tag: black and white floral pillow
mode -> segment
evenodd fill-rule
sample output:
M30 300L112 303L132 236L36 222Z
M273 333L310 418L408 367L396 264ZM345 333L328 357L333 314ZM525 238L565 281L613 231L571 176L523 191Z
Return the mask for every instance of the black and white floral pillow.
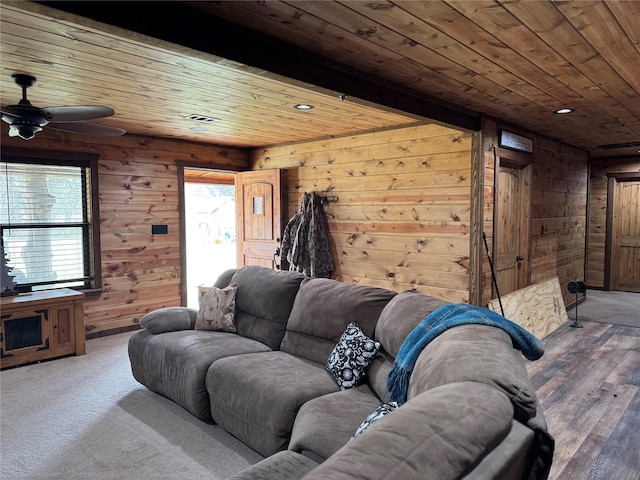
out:
M399 404L396 402L389 402L381 405L363 421L354 434L352 438L354 438L360 435L370 426L375 422L383 417L399 408Z
M342 390L357 386L365 374L367 368L374 358L381 347L380 343L373 340L364 334L356 321L352 321L346 328L332 352L327 361L326 367Z

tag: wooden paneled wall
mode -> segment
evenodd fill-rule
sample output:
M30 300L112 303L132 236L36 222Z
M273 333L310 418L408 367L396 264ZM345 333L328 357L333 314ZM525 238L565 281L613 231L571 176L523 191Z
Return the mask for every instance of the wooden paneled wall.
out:
M56 135L45 131L27 142L18 138L1 137L3 144L21 148L70 152L99 153L100 232L103 292L97 299L87 299L85 303L85 329L88 334L97 334L103 331L116 331L136 325L144 314L158 308L180 305L180 257L179 234L178 181L176 161L198 163L205 167L227 167L235 170L248 168L247 152L242 150L128 135L121 137L100 139L96 144L96 137L74 136L72 142L62 134ZM151 235L151 224L168 225L168 235Z
M507 128L507 129L534 139L534 153L530 156L533 167L531 210L530 264L529 279L530 285L557 276L558 277L566 306L575 303L575 295L567 293L566 286L570 281L585 281L587 192L588 186L588 153L540 136ZM487 236L493 231L493 192L495 168L493 148L498 146L498 135L499 125L491 121L486 121L484 126L485 196L484 223ZM483 304L493 298L490 280L484 281ZM484 262L485 276L490 275L488 263ZM490 237L488 247L493 248Z
M297 211L304 192L320 192L328 190L340 199L324 206L328 217L332 248L337 266L333 277L342 281L378 286L398 291L411 289L450 301L469 302L469 274L472 134L432 124L359 135L255 150L250 156L253 170L279 168L288 170L288 219Z
M493 229L494 165L492 145L497 145L497 124L489 121L485 124L482 164L472 167L475 134L432 124L267 148L250 151L129 135L98 141L88 136L86 142L46 131L29 141L3 136L3 144L29 149L99 153L99 173L103 291L99 298L87 300L85 310L86 332L95 334L131 327L146 313L160 307L180 305L180 264L177 160L230 170L287 168L288 218L298 209L303 193L328 191L340 200L326 205L332 248L337 265L334 276L338 280L382 287L398 291L411 289L453 302L487 303L491 298L491 276L481 237L483 229L487 233L490 249ZM562 144L531 135L535 140L530 277L532 283L558 275L563 291L570 280L584 280L586 228L587 154ZM472 172L481 172L481 200L472 198ZM168 224L169 235L151 235L151 224ZM474 277L469 270L474 263L482 265L482 274ZM576 299L564 290L566 305ZM481 229L472 224L482 218ZM473 277L480 282L471 286Z
M640 177L640 156L621 159L605 159L592 161L591 166L589 197L589 227L587 270L587 285L591 288L605 288L605 248L607 220L608 186L608 174L629 174L636 173Z
M534 163L532 220L532 246L531 255L532 261L531 282L535 283L557 275L566 305L575 304L576 296L567 291L567 284L572 281L585 281L586 243L586 221L588 178L588 153L541 137L537 139L537 150Z

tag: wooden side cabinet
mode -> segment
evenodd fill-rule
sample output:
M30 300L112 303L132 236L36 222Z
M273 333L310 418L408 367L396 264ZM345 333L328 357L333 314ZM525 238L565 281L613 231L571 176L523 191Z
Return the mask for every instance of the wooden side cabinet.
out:
M71 289L63 289L40 291L2 298L0 312L0 368L4 368L72 354L85 355L84 309L84 294Z

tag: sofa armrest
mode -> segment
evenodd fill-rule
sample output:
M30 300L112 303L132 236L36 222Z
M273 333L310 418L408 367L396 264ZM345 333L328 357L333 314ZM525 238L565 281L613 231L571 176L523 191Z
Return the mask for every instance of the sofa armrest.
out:
M371 425L360 435L350 440L335 453L304 477L304 480L351 480L355 478L365 478L369 480L400 479L406 480L478 478L517 478L502 475L475 476L471 474L478 463L507 437L513 425L513 407L506 394L485 384L473 382L461 382L439 386L414 397L392 413L386 415ZM516 462L521 465L520 458L515 458Z
M185 307L166 307L151 312L145 315L140 321L140 325L151 334L157 334L174 331L193 329L195 324L197 310Z
M230 477L226 480L299 480L308 472L318 465L315 461L300 454L289 450L285 450L274 454Z

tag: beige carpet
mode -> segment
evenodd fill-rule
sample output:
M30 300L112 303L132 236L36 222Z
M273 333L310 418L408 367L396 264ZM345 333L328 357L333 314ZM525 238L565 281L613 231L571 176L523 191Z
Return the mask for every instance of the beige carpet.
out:
M126 347L130 332L87 341L87 356L69 357L0 371L0 476L2 480L61 479L96 480L119 479L135 480L158 479L223 479L260 460L260 456L216 426L203 423L172 402L148 390L133 379L130 370Z
M586 291L586 300L577 307L578 321L581 322L585 320L640 328L640 293L636 293L613 291L590 290ZM576 309L574 308L567 312L570 324L574 322L576 318Z

